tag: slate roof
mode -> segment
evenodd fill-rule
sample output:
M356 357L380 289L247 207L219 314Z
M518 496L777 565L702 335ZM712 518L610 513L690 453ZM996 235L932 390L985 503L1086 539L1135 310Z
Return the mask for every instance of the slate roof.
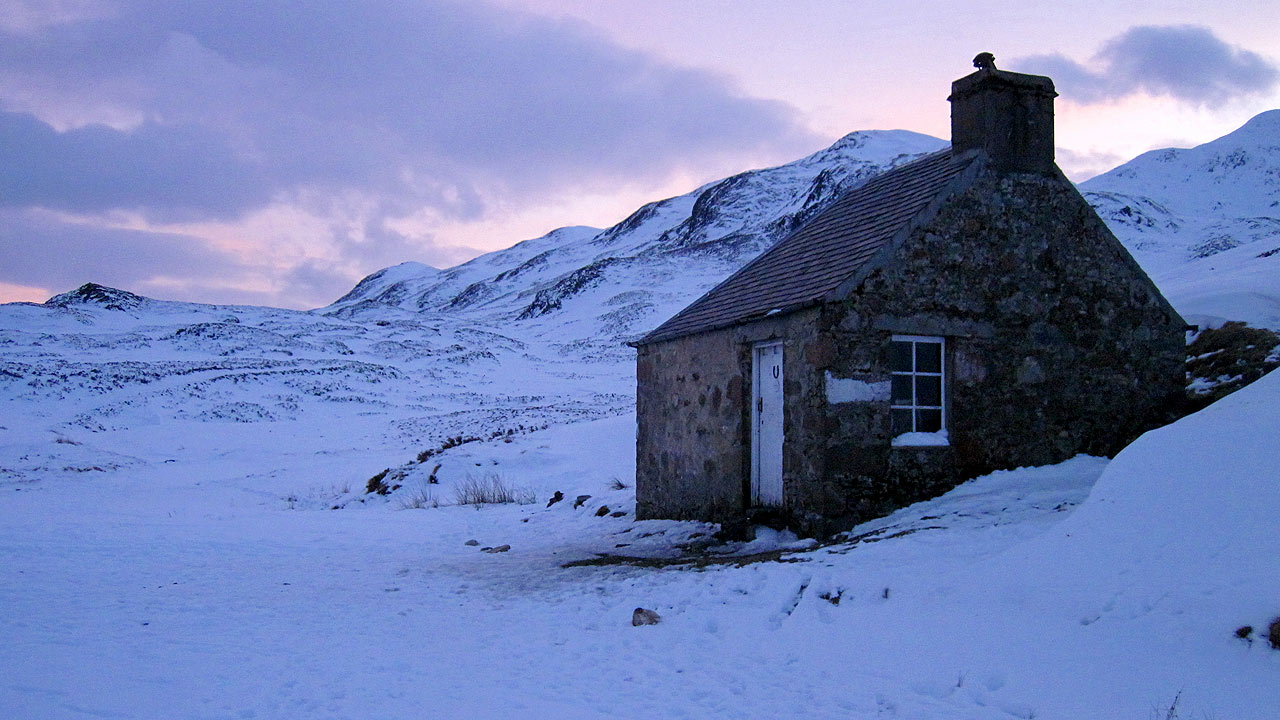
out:
M733 325L779 310L785 312L816 304L865 265L873 255L925 208L972 160L972 155L954 158L948 148L884 173L847 192L801 228L775 245L641 339L637 344L647 344Z

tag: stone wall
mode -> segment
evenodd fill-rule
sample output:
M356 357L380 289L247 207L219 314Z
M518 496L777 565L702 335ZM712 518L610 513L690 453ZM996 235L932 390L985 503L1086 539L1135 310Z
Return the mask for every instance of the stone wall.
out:
M1080 452L1112 455L1143 431L1158 425L1183 394L1184 323L1070 184L1058 175L989 174L946 204L937 216L896 245L845 301L824 307L810 357L830 359L823 369L834 378L876 383L888 380L888 349L893 333L945 336L949 446L940 448L891 448L887 399L833 403L816 393L803 404L806 426L817 426L824 417L829 431L796 437L797 453L809 458L806 471L794 475L797 518L817 532L844 527L944 491L967 478L997 469L1060 462Z
M637 364L637 518L659 518L724 520L727 514L740 511L743 505L744 435L743 409L750 394L750 374L742 369L742 351L728 331L718 331L640 347Z
M792 420L801 416L796 406L806 394L806 380L792 374L800 372L795 355L807 334L812 334L816 308L741 326L640 346L637 363L637 517L642 518L698 519L731 522L742 519L750 487L751 355L754 344L777 339L784 342L784 437L796 437L799 431ZM789 442L784 445L784 473L800 461ZM784 489L792 485L784 479Z

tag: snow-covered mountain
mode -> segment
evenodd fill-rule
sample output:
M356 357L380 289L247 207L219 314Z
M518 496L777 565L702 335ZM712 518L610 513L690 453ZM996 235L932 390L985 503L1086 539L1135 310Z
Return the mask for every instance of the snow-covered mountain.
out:
M545 338L567 355L614 361L631 357L623 342L652 328L767 247L799 226L843 191L879 173L945 146L942 140L906 131L852 132L829 148L787 165L745 172L704 186L684 195L647 204L616 225L604 230L586 227L563 228L443 271L416 264L400 265L374 273L323 312L334 317L365 318L391 307L437 317L452 317L508 327L526 338Z
M1147 255L1158 250L1193 258L1204 257L1280 234L1280 109L1259 114L1233 133L1191 149L1170 148L1150 151L1108 172L1084 182L1081 186L1117 234L1122 234L1133 250ZM1235 222L1237 232L1229 238L1205 227ZM1257 231L1268 226L1271 232Z
M1190 149L1152 150L1121 166L1080 184L1084 195L1182 313L1192 322L1215 324L1232 319L1275 328L1280 326L1280 109L1259 114L1237 130L1221 138Z

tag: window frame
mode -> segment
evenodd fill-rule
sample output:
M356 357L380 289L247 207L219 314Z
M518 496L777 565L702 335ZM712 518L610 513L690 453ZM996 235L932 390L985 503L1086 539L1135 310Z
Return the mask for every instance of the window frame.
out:
M935 444L919 445L908 443L898 443L897 439L909 433L924 432L917 429L917 410L938 410L940 414L939 430L929 433L946 433L948 417L947 369L946 338L942 336L933 336L892 334L890 343L903 342L911 342L911 370L907 371L893 370L891 362L889 366L891 378L904 376L912 378L911 404L898 404L891 395L890 402L891 424L892 431L892 415L895 410L910 410L912 420L911 429L901 433L891 433L895 446L910 447L926 447ZM921 405L916 384L916 377L939 377L939 396L937 405ZM918 370L917 365L917 344L938 344L939 358L939 368L937 372ZM941 445L949 445L949 440Z

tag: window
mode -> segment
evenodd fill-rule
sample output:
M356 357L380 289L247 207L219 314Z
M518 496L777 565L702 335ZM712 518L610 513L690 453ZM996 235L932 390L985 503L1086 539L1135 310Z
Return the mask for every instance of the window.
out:
M896 438L908 433L940 433L945 430L944 369L944 339L940 337L896 336L892 338L890 354L891 388L891 413L892 435Z

